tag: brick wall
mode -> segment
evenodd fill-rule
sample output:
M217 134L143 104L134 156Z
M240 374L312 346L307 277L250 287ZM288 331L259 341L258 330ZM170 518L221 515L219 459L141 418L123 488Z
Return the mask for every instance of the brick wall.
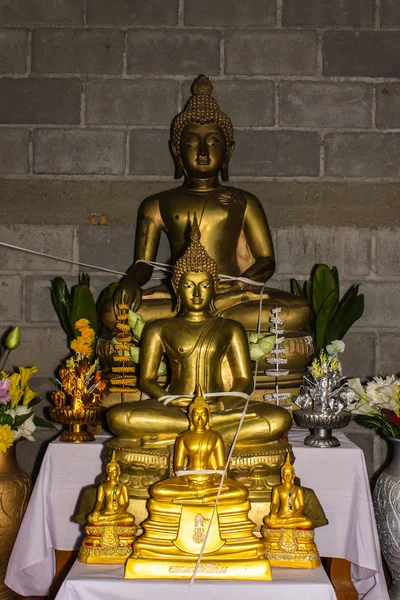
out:
M265 178L398 178L400 173L400 82L400 11L396 0L302 0L221 0L217 3L211 0L117 0L111 4L106 0L40 0L28 4L23 0L0 0L0 173L5 177L72 176L123 178L128 179L171 176L172 165L166 148L171 117L181 108L194 76L203 71L212 77L221 106L231 116L236 127L237 150L231 163L234 177Z
M366 296L366 314L347 337L348 349L344 362L348 374L362 376L399 371L400 296L399 271L400 215L398 208L400 185L400 4L395 0L198 0L0 0L0 240L124 271L132 261L135 220L139 201L149 194L172 185L173 164L168 151L169 125L188 97L191 82L201 71L211 77L218 101L235 125L236 148L230 167L232 181L260 196L274 231L278 267L273 284L287 289L290 276L305 278L316 261L338 266L345 288L353 282L361 282ZM50 377L66 351L63 335L52 311L48 288L51 277L61 274L71 283L77 279L77 268L0 248L0 333L10 323L22 325L23 345L15 356L15 362L38 363L44 378ZM369 445L371 473L381 459L381 446ZM110 281L110 276L98 273L91 277L96 292ZM88 226L93 215L106 214L107 227ZM51 379L37 379L37 387L44 392L52 388ZM31 468L35 452L25 451L25 463Z

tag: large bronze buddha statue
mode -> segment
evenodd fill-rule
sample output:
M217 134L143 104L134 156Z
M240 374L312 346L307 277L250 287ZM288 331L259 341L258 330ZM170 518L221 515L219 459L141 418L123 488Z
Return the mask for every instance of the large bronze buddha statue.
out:
M219 174L224 182L228 180L228 163L234 149L233 128L230 119L220 109L212 94L213 85L201 74L193 84L193 93L184 110L173 119L171 149L175 163L175 178L185 177L183 185L146 198L142 203L138 214L135 254L135 262L117 289L112 300L105 305L102 316L105 324L113 330L123 292L128 303L147 320L172 317L176 314L176 303L172 291L168 285L142 290L142 286L148 282L153 272L153 267L140 261L155 261L162 231L166 233L171 246L171 264L181 257L188 243L190 224L197 213L203 245L216 262L220 274L236 277L242 277L261 283L268 281L275 271L275 256L269 226L263 209L258 199L250 193L237 188L220 185ZM275 305L282 308L281 316L285 332L288 367L291 371L289 381L301 383L302 375L301 371L311 358L312 350L309 339L299 331L309 318L309 307L304 299L278 289L265 288L262 298L261 331L268 331L270 311ZM216 315L239 320L249 332L257 329L260 294L260 286L236 280L222 280L218 287L215 300ZM263 375L262 380L269 380Z
M165 457L164 466L169 465L169 459L176 437L187 428L187 406L191 401L199 384L206 394L214 394L210 399L210 426L222 435L226 444L232 444L246 403L246 397L252 393L254 384L248 341L245 329L238 321L212 314L219 280L217 266L200 242L200 232L195 218L191 234L191 243L174 267L172 282L180 311L177 317L157 319L145 325L142 336L140 372L140 389L151 398L146 400L119 404L110 409L107 419L110 428L117 437L109 445L116 452L123 471L130 482L132 495L147 497L147 489L143 485L145 471L147 485L164 477L169 473L152 473L147 466L157 464L156 456ZM250 489L253 481L261 482L261 489L268 494L279 477L279 468L283 461L288 445L281 440L291 427L291 416L284 408L251 399L237 439L232 465L238 465L239 456L246 455L247 470L232 469L233 477L240 481L242 475ZM168 391L157 381L157 372L163 355L165 356L171 373ZM165 405L163 399L173 396ZM247 478L249 471L256 477ZM143 459L140 466L140 455Z

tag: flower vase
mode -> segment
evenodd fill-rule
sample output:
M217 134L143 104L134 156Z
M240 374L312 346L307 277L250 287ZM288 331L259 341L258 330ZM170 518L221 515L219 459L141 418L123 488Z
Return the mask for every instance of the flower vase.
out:
M373 495L373 499L380 542L382 553L386 561L392 577L392 585L389 591L390 600L400 600L400 439L389 438L393 451L393 455L391 463L387 469L381 474L377 481Z
M28 501L31 488L31 478L19 468L16 457L15 443L4 453L0 451L0 600L10 600L16 596L4 583L4 579L9 559Z

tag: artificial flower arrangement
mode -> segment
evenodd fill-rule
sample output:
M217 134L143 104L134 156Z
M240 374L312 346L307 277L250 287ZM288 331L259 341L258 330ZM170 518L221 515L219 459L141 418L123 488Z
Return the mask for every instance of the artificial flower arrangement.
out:
M349 408L355 417L356 422L368 428L374 429L383 436L387 438L395 438L400 439L400 380L394 375L389 375L384 378L376 376L370 381L363 385L359 378L349 380L348 384L355 394L356 398L354 403Z
M4 453L17 441L23 438L34 442L33 434L37 427L53 428L52 424L36 416L33 407L41 401L39 395L30 388L29 383L32 376L38 372L38 367L18 367L18 372L8 373L4 371L7 360L11 352L20 346L20 329L16 326L5 339L5 348L0 356L3 360L0 370L0 451Z
M350 403L354 398L354 392L350 390L346 379L342 377L342 367L339 358L339 354L345 351L345 343L341 340L334 340L332 343L327 345L313 361L309 369L312 379L305 378L305 383L302 387L302 393L293 400L296 405L303 409L311 408L315 411L325 413L338 413L344 409L347 409Z

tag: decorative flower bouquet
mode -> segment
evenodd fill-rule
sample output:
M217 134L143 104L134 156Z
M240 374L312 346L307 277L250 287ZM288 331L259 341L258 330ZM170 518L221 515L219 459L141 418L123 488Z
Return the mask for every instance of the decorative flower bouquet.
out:
M52 424L36 416L33 407L40 402L40 396L29 387L30 378L40 370L35 366L29 368L20 366L18 372L8 373L4 371L5 366L10 353L20 345L20 330L16 326L5 339L5 348L0 356L3 360L0 369L0 451L4 453L14 443L22 438L34 441L33 433L37 427L53 428Z
M397 379L395 375L389 375L384 378L376 376L364 386L359 378L349 380L348 385L354 391L356 398L355 402L349 407L355 417L356 422L366 427L374 429L383 436L387 438L395 438L400 439L400 379Z
M345 350L345 345L343 341L335 339L332 343L327 345L326 349L320 352L319 357L315 358L312 364L309 368L312 376L312 380L305 378L305 384L302 389L302 394L293 399L294 403L300 408L304 409L312 407L314 411L324 414L332 413L336 414L346 408L354 398L354 392L348 389L346 380L342 380L342 368L338 355Z

